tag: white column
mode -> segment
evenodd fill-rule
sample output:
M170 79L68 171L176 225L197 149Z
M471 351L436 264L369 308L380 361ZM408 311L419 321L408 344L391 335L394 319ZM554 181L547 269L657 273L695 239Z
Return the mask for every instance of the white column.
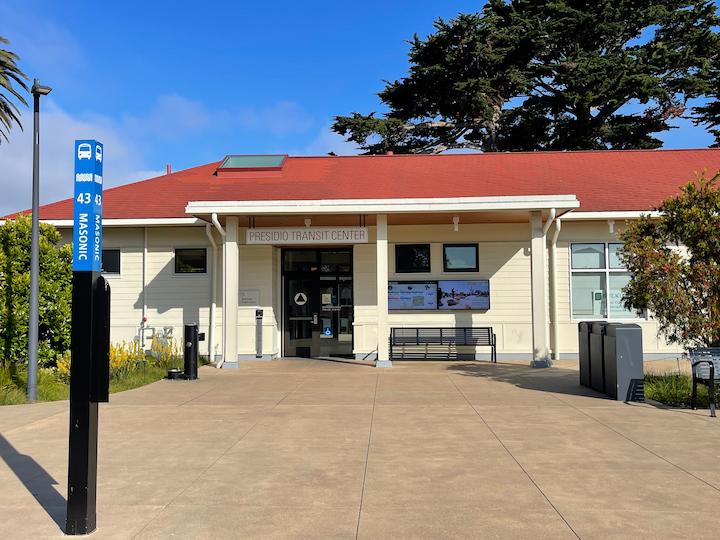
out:
M389 334L388 311L388 239L387 216L383 214L376 217L376 248L377 304L377 331L378 341L376 367L391 367L392 365L389 356Z
M238 217L227 217L225 227L225 245L223 263L224 294L223 301L223 349L224 367L238 367L238 344L237 329L239 278Z
M542 215L540 211L532 211L530 215L531 286L532 314L533 359L531 363L532 367L549 367L550 359L548 343L548 309L546 304L547 292L546 264L545 262L546 240L543 228Z

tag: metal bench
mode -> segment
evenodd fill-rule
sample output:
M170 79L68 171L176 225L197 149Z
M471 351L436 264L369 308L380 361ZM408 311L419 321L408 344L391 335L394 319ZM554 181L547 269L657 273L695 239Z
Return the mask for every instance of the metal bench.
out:
M696 409L697 385L702 384L708 387L708 397L711 417L716 417L715 389L715 385L720 383L720 348L699 348L689 350L693 378L692 385L691 408Z
M491 348L491 362L497 362L496 343L496 337L491 327L419 328L391 328L390 337L390 360L455 359L462 359L462 354L458 352L457 347L469 347L486 346ZM473 351L472 359L476 358Z

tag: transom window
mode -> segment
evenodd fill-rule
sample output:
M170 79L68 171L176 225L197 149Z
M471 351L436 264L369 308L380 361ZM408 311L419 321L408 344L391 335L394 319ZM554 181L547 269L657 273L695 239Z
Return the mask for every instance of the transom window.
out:
M619 257L619 252L622 248L622 243L572 243L571 248L571 283L572 319L633 319L639 316L637 310L628 310L623 306L622 297L622 290L630 280L630 274L625 270Z
M207 254L205 248L177 248L174 250L175 268L175 274L202 274L207 272Z

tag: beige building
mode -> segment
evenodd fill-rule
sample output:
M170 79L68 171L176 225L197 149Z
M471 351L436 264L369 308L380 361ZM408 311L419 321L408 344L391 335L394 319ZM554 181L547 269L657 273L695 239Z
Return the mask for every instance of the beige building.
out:
M281 156L228 156L222 161L104 191L103 266L112 290L112 339L149 341L152 335L182 335L182 325L196 322L207 337L200 347L223 367L235 367L239 361L295 356L373 358L379 366L391 365L387 340L393 327L491 327L496 335L498 358L526 359L543 366L552 358L574 358L577 354L577 323L588 319L634 322L641 325L647 358L676 357L681 351L663 341L650 314L625 310L620 292L629 277L616 253L621 246L619 235L628 221L648 212L703 170L720 170L720 150L672 150L660 151L551 152L428 156L293 157ZM41 219L56 225L69 242L72 236L72 199L41 207ZM489 359L488 347L453 352Z

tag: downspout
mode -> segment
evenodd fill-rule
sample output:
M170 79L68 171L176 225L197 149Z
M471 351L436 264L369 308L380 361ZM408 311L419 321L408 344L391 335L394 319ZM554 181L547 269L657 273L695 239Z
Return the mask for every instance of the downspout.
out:
M206 234L212 247L212 264L210 306L208 334L208 356L211 363L215 364L215 330L216 294L217 270L217 257L218 249L212 231L212 225L208 223L206 226Z
M222 258L223 265L222 286L223 312L222 341L224 347L225 339L225 333L226 331L225 326L227 318L226 317L226 304L225 300L226 277L224 268L226 255L225 231L219 223L216 213L213 213L211 217L213 225L214 225L220 234L223 241ZM220 360L216 364L216 368L221 368L225 358L225 351L223 348L223 353Z
M140 338L140 346L144 354L146 346L146 338L145 338L147 323L147 300L146 296L147 278L148 241L148 237L147 226L143 228L144 235L143 246L142 269L142 312Z
M556 220L557 212L556 208L551 208L547 219L543 226L543 241L546 246L547 233L552 224ZM551 273L552 277L548 276L547 285L550 288L554 289L554 282L555 276ZM551 265L550 272L554 271L552 266L554 259L554 253L551 245L551 251L550 255L551 259ZM543 250L543 255L544 265L547 270L547 250ZM546 327L546 338L549 342L551 336L550 329ZM548 300L552 305L553 292L548 291ZM551 350L551 355L555 353L555 346L553 343L550 348ZM548 311L548 315L552 315L552 306ZM554 322L549 321L551 325Z
M557 240L561 231L561 220L559 216L555 220L555 229L551 241L550 249L551 267L551 296L550 300L551 304L552 328L552 350L555 361L560 358L559 348L559 333L558 318L557 295L557 273L556 246Z

